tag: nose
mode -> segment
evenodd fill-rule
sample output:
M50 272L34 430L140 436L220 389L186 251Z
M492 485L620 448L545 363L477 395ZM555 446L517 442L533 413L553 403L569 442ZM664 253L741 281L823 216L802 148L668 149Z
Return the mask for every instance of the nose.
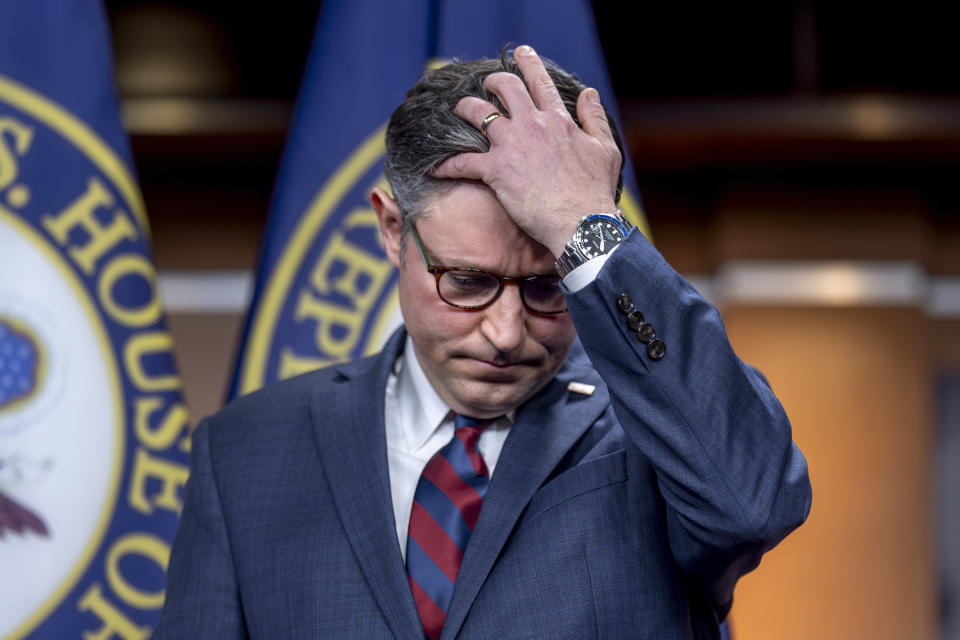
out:
M498 299L491 305L482 311L483 317L480 326L481 332L490 343L496 348L499 353L508 353L514 351L522 346L526 336L527 329L526 325L527 315L516 283L507 283Z

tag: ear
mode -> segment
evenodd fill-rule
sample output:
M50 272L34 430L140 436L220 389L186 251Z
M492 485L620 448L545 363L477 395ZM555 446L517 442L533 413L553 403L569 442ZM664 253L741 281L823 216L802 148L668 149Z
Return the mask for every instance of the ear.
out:
M370 201L377 215L380 230L384 243L384 248L388 258L395 267L400 268L400 259L403 223L403 215L394 199L383 189L379 187L374 187L369 196Z

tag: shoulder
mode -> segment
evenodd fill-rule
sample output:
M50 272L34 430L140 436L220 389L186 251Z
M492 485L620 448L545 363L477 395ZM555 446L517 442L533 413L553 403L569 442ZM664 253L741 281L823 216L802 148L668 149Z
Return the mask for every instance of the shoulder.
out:
M346 363L334 365L271 384L249 394L236 398L213 415L202 421L200 426L206 430L211 443L247 443L253 446L261 446L265 443L289 438L295 434L309 434L312 423L311 412L315 406L327 407L344 406L359 400L356 394L351 393L340 383L346 380L362 380L367 377L375 377L385 357L382 353Z

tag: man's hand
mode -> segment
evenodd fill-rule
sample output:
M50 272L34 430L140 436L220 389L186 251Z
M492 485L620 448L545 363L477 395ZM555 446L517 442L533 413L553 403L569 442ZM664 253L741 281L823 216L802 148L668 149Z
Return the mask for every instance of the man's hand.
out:
M542 62L532 48L525 45L517 48L514 55L524 80L508 72L493 73L484 79L484 88L498 96L511 116L494 118L485 130L492 146L487 153L464 153L446 160L432 173L437 178L480 179L489 186L517 225L559 257L581 218L589 213L616 213L615 195L622 159L611 132L597 90L587 88L578 96L577 113L582 129L571 118ZM476 97L465 97L458 102L454 112L478 128L486 117L498 110L491 103Z

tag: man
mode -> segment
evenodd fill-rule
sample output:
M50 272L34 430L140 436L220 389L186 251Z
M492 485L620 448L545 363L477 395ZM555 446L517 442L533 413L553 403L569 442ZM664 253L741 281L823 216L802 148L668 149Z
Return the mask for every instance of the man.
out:
M155 637L356 638L715 638L730 606L736 580L807 516L811 496L805 461L792 442L788 419L762 376L734 355L716 311L676 274L644 237L616 215L622 153L597 94L558 69L549 72L532 49L522 45L504 65L489 61L453 64L425 75L391 119L387 134L387 172L395 197L377 188L371 193L389 258L399 270L399 297L405 325L378 356L294 378L240 399L196 429L185 506L168 573L168 599ZM594 368L568 353L577 336Z

